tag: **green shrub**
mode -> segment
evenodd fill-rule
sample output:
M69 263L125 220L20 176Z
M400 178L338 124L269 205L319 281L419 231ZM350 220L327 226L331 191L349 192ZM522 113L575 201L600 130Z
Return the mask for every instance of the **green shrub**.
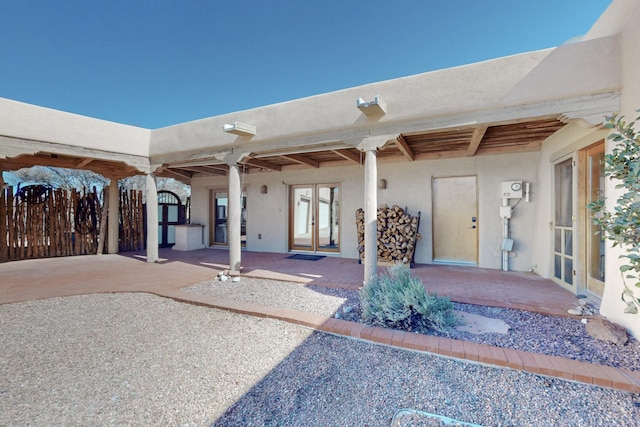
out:
M405 330L422 332L432 329L439 331L445 331L460 323L452 311L453 305L449 298L428 294L421 280L412 276L409 268L399 263L388 269L388 274L377 274L359 291L363 320L370 324Z

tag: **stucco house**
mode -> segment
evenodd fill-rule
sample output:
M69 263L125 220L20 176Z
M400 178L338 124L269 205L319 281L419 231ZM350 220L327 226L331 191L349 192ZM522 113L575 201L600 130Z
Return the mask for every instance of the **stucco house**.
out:
M0 98L0 169L7 171L38 164L90 169L114 180L135 174L147 174L148 194L148 261L157 261L157 214L154 176L174 177L192 185L191 223L203 225L204 245L229 250L231 270L240 270L243 249L254 251L316 253L354 259L359 257L355 213L358 208L365 208L365 239L364 280L375 272L376 208L383 204L405 206L411 214L421 213L420 238L415 251L416 263L448 263L507 270L532 271L577 294L586 294L599 305L602 314L640 335L640 323L636 316L624 314L617 252L595 234L585 205L595 198L607 196L609 205L615 200L615 184L603 178L601 158L610 147L602 121L615 110L634 119L640 104L640 26L640 3L634 0L614 0L587 34L562 46L342 90L153 130L131 127ZM117 185L110 185L110 210L117 212ZM117 233L109 234L110 248L117 247ZM117 230L117 215L110 215L110 230Z

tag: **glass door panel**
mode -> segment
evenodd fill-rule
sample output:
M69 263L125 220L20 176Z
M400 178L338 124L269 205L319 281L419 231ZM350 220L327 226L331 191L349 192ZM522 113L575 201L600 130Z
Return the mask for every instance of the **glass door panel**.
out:
M226 192L215 192L213 199L213 235L212 244L217 245L224 245L228 244L227 229L228 200L228 196Z
M600 229L591 219L593 213L587 209L587 290L601 297L603 296L605 275L604 267L605 263L605 243L603 234ZM587 204L604 198L604 185L605 181L604 168L604 141L587 150Z
M339 233L339 188L336 186L318 186L318 250L334 251L339 249L338 243L340 238Z
M314 188L309 186L295 186L292 190L292 195L291 200L292 208L291 219L292 223L291 238L292 242L291 247L298 250L313 250L314 246L313 237L313 230L315 223L315 219L313 210L314 198L313 196Z
M573 224L575 219L574 210L574 181L573 176L574 170L572 157L555 165L554 168L554 187L555 191L554 204L554 277L559 280L562 284L569 286L573 286L574 276Z
M210 239L211 245L217 245L224 246L228 245L228 194L226 191L211 191L211 217L210 221L211 225ZM243 192L241 203L241 242L242 246L246 246L246 222L247 218L246 211L246 197Z

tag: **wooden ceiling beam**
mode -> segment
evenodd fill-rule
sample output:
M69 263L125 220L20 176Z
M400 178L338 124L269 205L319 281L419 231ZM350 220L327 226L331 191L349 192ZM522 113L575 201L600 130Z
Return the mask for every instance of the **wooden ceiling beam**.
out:
M89 158L85 158L74 167L80 169L86 166L94 160L95 159Z
M354 153L348 149L342 149L340 150L331 150L333 153L338 155L347 160L349 160L358 164L362 163L361 162L361 159L359 154Z
M164 171L165 172L183 178L191 179L192 175L186 172L169 168L165 168Z
M244 165L245 164L256 167L273 170L277 171L281 171L281 166L276 164L261 160L253 158L248 158L243 161Z
M399 135L395 141L396 145L403 155L406 158L411 161L413 161L415 156L405 139L402 135Z
M227 169L218 167L208 166L201 166L201 168L210 173L223 176L227 175Z
M475 155L482 140L489 126L481 126L475 128L472 135L467 152L467 156L471 157Z
M181 166L181 167L173 169L174 170L180 170L192 172L197 173L209 173L217 175L226 175L226 173L224 173L216 169L209 169L208 170L206 166L195 166L191 167Z
M284 155L280 156L283 157L287 159L292 160L298 163L310 166L315 168L319 168L320 165L319 162L313 160L305 156L297 154L286 154L288 155Z

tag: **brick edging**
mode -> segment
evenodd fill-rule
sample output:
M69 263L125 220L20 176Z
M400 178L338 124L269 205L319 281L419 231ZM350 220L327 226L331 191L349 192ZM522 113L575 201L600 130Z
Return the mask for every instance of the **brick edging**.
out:
M236 313L274 319L311 328L319 331L395 347L435 354L446 357L469 361L489 366L507 368L547 376L634 393L640 393L640 372L624 368L619 368L507 348L498 347L443 337L439 337L369 325L315 314L214 297L171 290L157 294L177 301L216 308Z

